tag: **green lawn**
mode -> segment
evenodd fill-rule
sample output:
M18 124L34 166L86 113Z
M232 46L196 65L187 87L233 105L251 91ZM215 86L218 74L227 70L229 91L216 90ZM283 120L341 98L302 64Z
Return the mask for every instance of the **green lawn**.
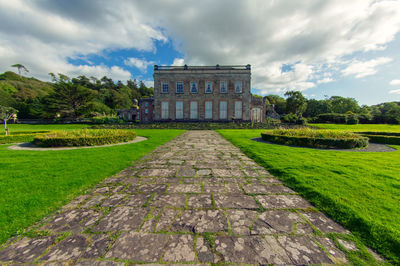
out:
M15 234L53 212L95 184L129 166L131 162L140 158L158 146L165 143L185 131L182 130L135 130L138 136L143 136L149 139L145 141L126 145L99 148L56 151L15 151L7 149L8 144L0 145L0 244ZM69 125L65 126L59 125L32 126L28 125L12 125L12 130L35 130L80 128L84 125Z
M349 229L357 236L362 239L365 243L396 263L400 263L400 151L383 153L345 152L292 147L257 142L250 139L259 137L264 130L216 130L223 136L237 146L246 154L268 170L310 201L318 208ZM366 127L361 130L376 130L380 126ZM400 126L393 127L389 126L389 130L399 130ZM336 125L337 128L343 128L342 125ZM400 149L400 145L392 147Z
M335 124L310 124L308 125L313 126L325 129L340 130L345 130L357 132L374 131L396 132L400 132L400 125L377 124L359 124L355 125Z
M42 124L34 125L36 124L30 125L32 124L8 124L8 125L10 132L21 131L31 131L52 130L69 130L86 128L91 126L92 125L84 124L47 124L49 125ZM4 126L3 126L1 127L0 128L0 132L4 134Z

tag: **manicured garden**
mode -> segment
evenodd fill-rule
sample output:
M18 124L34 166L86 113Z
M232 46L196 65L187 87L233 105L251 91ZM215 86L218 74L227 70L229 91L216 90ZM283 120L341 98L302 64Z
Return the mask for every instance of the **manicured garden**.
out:
M313 203L318 208L349 229L368 245L396 263L400 263L400 226L399 222L400 214L400 151L388 152L354 152L311 149L264 143L252 140L252 138L260 138L263 130L216 130L223 136L237 146L246 154L283 181L289 186ZM334 129L349 129L353 131L376 131L383 130L395 132L400 132L400 126L376 125L356 125L352 126L340 125L324 125L319 126ZM399 150L400 146L392 146Z
M8 149L9 144L0 145L0 244L15 234L23 232L23 229L40 220L105 178L110 176L129 166L134 161L140 158L152 150L184 132L183 130L143 130L136 130L137 135L148 138L148 140L136 143L116 146L87 149L52 151L17 151ZM51 130L84 128L88 125L10 125L10 132L37 130Z

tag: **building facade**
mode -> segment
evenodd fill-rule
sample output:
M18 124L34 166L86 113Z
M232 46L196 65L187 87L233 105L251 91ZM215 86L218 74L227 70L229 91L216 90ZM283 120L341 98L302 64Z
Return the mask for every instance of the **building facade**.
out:
M160 66L154 65L154 121L226 121L239 120L248 121L252 120L252 96L250 91L251 85L251 69L250 65L242 66L178 66ZM260 106L263 110L264 115L261 115L261 123L265 117L265 107ZM256 104L257 108L261 108Z
M139 100L139 118L141 123L149 123L153 122L154 114L153 116L154 102L154 98L152 97L148 98L144 98Z

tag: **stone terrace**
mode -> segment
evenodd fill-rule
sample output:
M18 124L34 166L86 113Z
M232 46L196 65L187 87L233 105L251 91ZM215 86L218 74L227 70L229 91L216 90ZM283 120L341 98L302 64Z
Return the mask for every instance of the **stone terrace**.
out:
M122 265L126 263L182 263L201 264L218 263L275 264L299 264L342 263L347 261L345 256L325 234L333 232L340 236L350 233L316 210L306 201L267 172L217 133L212 131L188 131L153 152L131 167L108 179L89 192L75 199L55 214L33 227L29 236L16 237L0 248L0 263L42 263L57 262L84 265ZM347 249L358 249L352 242L340 240Z

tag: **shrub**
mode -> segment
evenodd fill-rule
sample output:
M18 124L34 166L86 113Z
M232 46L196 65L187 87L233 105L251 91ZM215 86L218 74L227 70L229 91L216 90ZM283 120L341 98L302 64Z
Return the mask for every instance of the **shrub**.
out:
M18 132L11 132L10 135L0 135L0 144L18 143L25 142L29 142L33 141L34 137L37 135L48 133L51 131L20 131Z
M324 113L326 114L319 114L315 119L317 123L330 123L341 124L345 124L346 122L346 114L328 113Z
M91 129L81 129L83 130L62 131L52 132L52 133L39 136L36 136L32 142L36 145L46 147L60 147L83 146L91 146L111 144L115 143L126 142L132 140L136 138L136 132L129 130L99 129L95 130Z
M359 122L359 121L356 115L347 115L346 118L346 124L358 124Z
M357 132L357 134L359 134L363 136L363 137L367 137L371 143L388 144L396 145L400 145L400 133L394 132Z
M281 121L284 123L294 124L301 125L305 125L307 121L306 120L306 119L300 116L298 116L295 114L288 114L281 117Z
M368 146L368 138L360 136L356 134L349 132L343 131L321 130L314 130L307 128L301 129L277 129L270 131L262 133L261 134L263 140L275 143L288 145L308 147L319 148L338 148L343 149L362 148Z

